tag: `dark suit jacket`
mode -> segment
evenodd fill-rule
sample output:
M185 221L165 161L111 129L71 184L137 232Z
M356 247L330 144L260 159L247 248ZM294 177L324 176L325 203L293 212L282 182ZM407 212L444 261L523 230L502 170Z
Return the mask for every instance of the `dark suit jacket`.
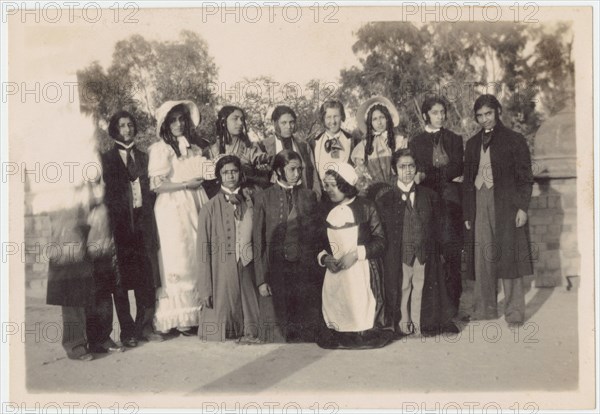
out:
M116 147L102 155L103 176L105 183L105 202L108 208L111 228L115 242L120 279L120 283L125 287L134 288L147 281L138 279L149 277L141 274L140 267L151 266L145 272L150 274L152 283L156 286L160 285L157 257L158 243L156 224L154 216L154 210L155 194L150 190L148 172L148 155L136 148L133 149L133 156L140 172L139 178L142 196L142 204L141 217L134 224L133 196L126 167ZM144 249L144 254L140 255L139 248ZM138 263L145 259L146 263Z
M509 129L499 122L494 129L489 149L491 166L494 184L492 188L494 193L495 221L495 250L500 254L495 262L498 277L511 278L532 274L531 252L528 241L528 225L516 229L515 223L516 213L520 209L527 213L532 192L533 180L530 153L524 137L520 134ZM463 213L465 221L470 221L472 230L467 232L467 270L470 277L474 278L473 260L475 215L477 210L474 184L479 166L482 144L483 129L467 141L465 152L465 168L463 188Z
M425 266L425 280L423 290L420 325L422 331L435 331L446 324L454 315L457 311L449 300L444 280L444 271L440 261L440 199L436 192L422 185L417 185L415 192L415 209L423 224L423 248L422 255ZM402 239L404 211L407 203L402 200L400 191L395 184L390 190L382 194L376 201L381 217L387 240L387 246L384 258L385 294L386 323L395 330L401 318L400 311L401 290L403 277L402 256L403 243Z
M292 137L294 145L298 148L299 153L303 161L302 183L303 187L314 191L320 200L321 195L321 185L317 170L315 167L314 155L309 145L305 142L300 140L295 137ZM272 135L263 140L259 145L263 151L271 157L276 156L276 137Z
M259 286L264 283L270 283L271 273L278 271L273 266L275 258L282 252L287 226L287 214L285 201L286 195L280 185L275 184L265 190L257 192L254 201L253 232L253 243L255 251L254 259L256 279L256 285ZM299 260L309 266L316 265L317 247L315 241L318 217L317 212L317 200L315 192L302 188L294 188L297 211L297 223L299 231L298 250L300 256Z

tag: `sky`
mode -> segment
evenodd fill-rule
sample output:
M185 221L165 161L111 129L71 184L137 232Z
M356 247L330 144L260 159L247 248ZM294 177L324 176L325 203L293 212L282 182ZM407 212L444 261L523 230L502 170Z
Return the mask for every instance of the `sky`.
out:
M175 41L182 30L191 30L201 35L209 44L209 54L213 56L219 69L219 80L223 82L234 82L246 77L268 75L283 81L293 81L303 84L312 78L319 78L328 81L337 81L341 68L356 64L357 60L351 49L356 39L353 34L360 26L362 22L352 21L344 22L339 12L338 23L314 23L313 17L305 12L296 24L289 21L293 16L291 11L287 11L288 18L274 18L271 24L265 10L262 22L252 23L246 19L255 19L249 10L240 9L238 23L235 15L207 15L196 9L140 9L128 19L137 22L128 22L123 10L118 17L114 11L105 9L99 21L92 24L92 12L78 18L74 13L72 24L66 11L57 23L44 22L36 23L33 17L24 24L20 23L14 28L20 38L8 44L15 53L10 62L24 65L25 71L19 74L27 78L56 77L72 74L97 59L104 68L110 65L115 43L134 34L139 34L148 40ZM17 53L22 47L27 49L28 54Z
M266 11L260 22L253 23L248 20L256 20L257 11L238 9L238 14L204 14L199 9L104 9L99 12L90 8L86 14L76 11L39 10L37 14L10 16L8 28L8 83L4 86L3 95L8 95L10 111L10 159L27 159L28 170L34 168L37 162L42 166L40 181L33 174L31 186L33 192L72 187L70 172L65 163L80 163L75 174L80 180L83 176L82 166L97 161L92 136L93 128L89 119L78 113L79 104L75 90L76 72L96 60L106 69L111 63L115 43L138 33L148 40L175 41L182 30L190 30L199 34L205 39L218 70L221 89L231 89L234 83L244 79L264 75L282 83L295 82L304 86L310 79L317 78L327 82L337 82L341 69L358 63L351 49L356 38L352 34L362 25L354 12L352 21L347 21L341 12L335 12L337 23L314 22L316 10L308 14L305 8L299 20L290 9L285 16L278 11L271 17ZM42 170L50 162L58 162L62 173L60 181L44 180L44 174L53 175L52 169ZM319 20L332 14L321 15L324 10L319 10ZM58 198L48 193L53 200Z

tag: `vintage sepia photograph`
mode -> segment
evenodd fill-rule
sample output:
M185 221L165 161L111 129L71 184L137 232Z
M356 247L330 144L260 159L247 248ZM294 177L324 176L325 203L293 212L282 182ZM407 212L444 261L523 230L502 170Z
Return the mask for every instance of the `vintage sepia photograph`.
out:
M591 412L597 408L597 329L595 179L598 103L597 51L598 6L589 1L570 4L499 2L199 2L76 1L70 2L2 2L2 285L2 413L49 412L242 412L285 412L340 413L354 410L408 412L491 412L535 413L556 410Z

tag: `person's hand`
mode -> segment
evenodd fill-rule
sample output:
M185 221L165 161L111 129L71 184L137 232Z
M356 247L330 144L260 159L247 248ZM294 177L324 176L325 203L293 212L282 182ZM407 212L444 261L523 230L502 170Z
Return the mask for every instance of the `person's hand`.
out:
M254 160L255 165L264 164L269 162L269 155L266 153L262 153L256 156L255 161Z
M270 287L267 283L264 283L259 286L259 294L264 297L267 297L272 295L272 293Z
M426 176L427 175L423 172L419 172L415 174L414 180L416 184L420 184L421 183L425 180Z
M267 171L271 170L271 165L272 157L265 153L263 153L258 156L255 160L254 164L256 169L260 171Z
M527 222L527 213L524 211L520 209L517 212L515 221L516 223L516 227L518 228L524 226Z
M326 255L322 260L327 269L332 273L337 273L340 269L339 262L331 255Z
M465 228L468 230L471 230L471 225L470 221L465 221L464 224L465 224Z
M213 308L212 297L213 296L209 296L201 299L200 303L203 308L207 308L211 309Z
M185 189L194 190L198 188L202 185L202 182L205 181L201 178L197 178L185 182Z
M358 254L356 250L354 250L345 254L339 261L339 265L340 269L344 270L349 268L355 264L357 262L358 258Z

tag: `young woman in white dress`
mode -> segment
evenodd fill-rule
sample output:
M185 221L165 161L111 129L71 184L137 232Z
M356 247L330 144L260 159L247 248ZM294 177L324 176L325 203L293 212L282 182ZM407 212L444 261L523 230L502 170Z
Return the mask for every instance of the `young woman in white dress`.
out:
M191 143L195 127L200 123L200 115L197 107L192 101L167 101L156 111L157 125L157 134L160 140L149 147L149 172L151 189L157 193L155 211L160 247L159 258L161 286L157 291L157 304L154 322L156 330L165 333L175 328L183 335L194 335L193 328L198 326L201 299L205 293L199 291L199 260L196 247L199 209L209 200L201 185L204 179L214 179L214 168L211 161L202 156L202 149Z

